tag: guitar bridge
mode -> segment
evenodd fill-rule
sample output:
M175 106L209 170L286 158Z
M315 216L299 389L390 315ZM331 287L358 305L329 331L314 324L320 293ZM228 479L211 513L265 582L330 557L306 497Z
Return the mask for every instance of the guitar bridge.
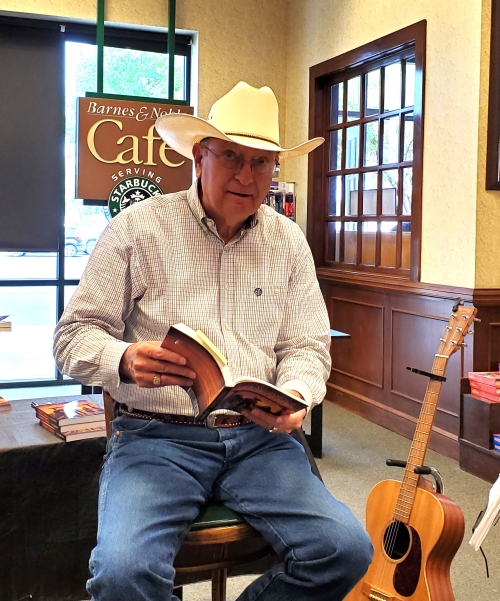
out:
M401 601L401 599L390 594L385 593L375 588L368 583L364 581L362 587L362 592L365 597L370 600L375 601Z

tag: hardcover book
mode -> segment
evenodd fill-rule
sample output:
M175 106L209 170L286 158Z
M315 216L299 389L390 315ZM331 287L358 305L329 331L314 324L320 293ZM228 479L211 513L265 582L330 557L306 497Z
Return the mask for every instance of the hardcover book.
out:
M187 390L190 395L195 413L200 420L205 419L214 410L222 409L240 412L244 409L250 410L256 407L277 415L287 410L295 412L308 407L303 401L267 382L253 377L241 377L234 380L226 358L200 330L195 331L184 324L176 324L171 326L161 346L187 358L186 366L195 371L197 375L191 388Z
M104 420L104 409L94 402L85 400L76 400L64 403L54 403L42 404L32 403L38 419L47 421L52 424L57 428L69 424L77 424L100 421Z
M471 384L475 382L481 384L490 386L500 388L500 372L468 372L468 378Z
M67 442L91 438L102 437L106 437L106 430L105 425L101 425L93 426L94 421L86 425L88 427L71 430L66 432L62 432L56 427L48 423L40 421L40 424L43 428L59 437Z
M491 402L500 403L500 397L498 394L489 392L472 385L471 386L471 394L476 397L482 400L487 400Z

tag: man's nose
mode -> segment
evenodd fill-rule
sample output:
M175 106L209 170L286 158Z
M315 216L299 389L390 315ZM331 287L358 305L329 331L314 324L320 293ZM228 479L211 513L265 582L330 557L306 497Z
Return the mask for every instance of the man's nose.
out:
M240 165L240 170L236 173L235 178L243 185L247 185L253 181L254 177L252 167L252 163L249 161L242 162Z

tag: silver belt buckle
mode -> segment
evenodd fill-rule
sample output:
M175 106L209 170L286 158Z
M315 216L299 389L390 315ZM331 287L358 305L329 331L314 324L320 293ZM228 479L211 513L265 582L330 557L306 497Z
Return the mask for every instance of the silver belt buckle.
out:
M216 429L215 422L218 416L212 413L210 413L205 419L205 426L210 429Z

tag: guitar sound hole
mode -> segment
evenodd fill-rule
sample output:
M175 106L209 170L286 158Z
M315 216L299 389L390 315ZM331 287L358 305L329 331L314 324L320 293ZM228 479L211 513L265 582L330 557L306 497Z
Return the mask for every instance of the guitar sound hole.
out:
M399 560L409 551L411 539L409 530L406 525L399 521L394 521L389 525L384 534L384 549L387 555L393 560Z

